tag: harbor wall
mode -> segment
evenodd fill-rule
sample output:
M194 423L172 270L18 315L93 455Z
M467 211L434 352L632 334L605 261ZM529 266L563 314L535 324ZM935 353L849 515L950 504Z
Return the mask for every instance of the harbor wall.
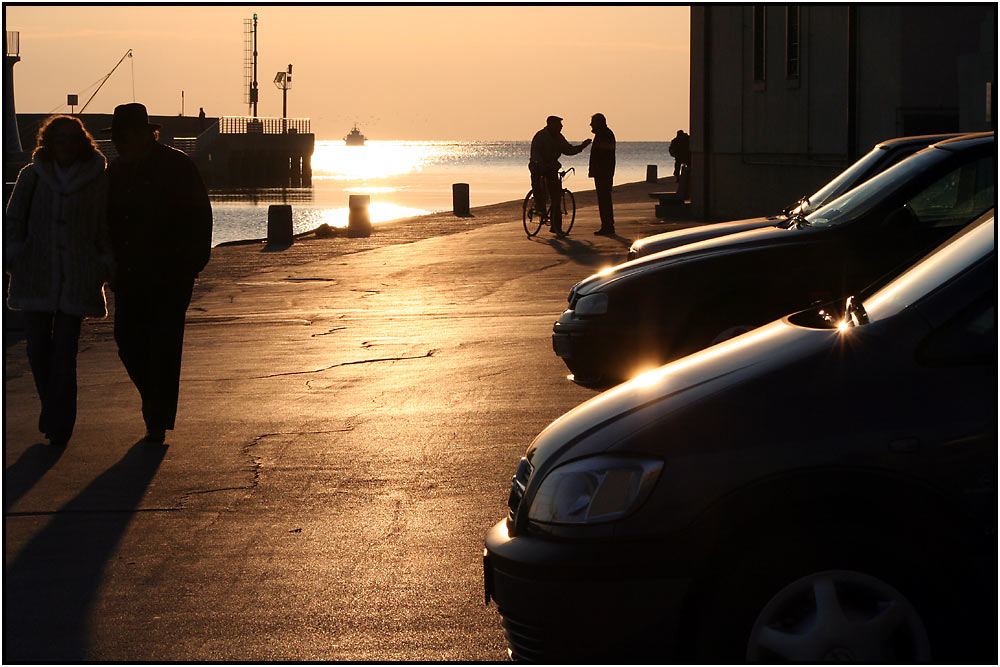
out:
M221 133L218 117L164 116L150 115L150 122L161 125L158 141L186 152L197 165L207 186L214 188L260 188L311 187L311 159L315 142L315 135L291 128L292 120L264 119L264 128L278 127L278 132L260 132L261 123L249 122L250 128L245 128L246 122L236 124L240 129L234 132L229 122ZM30 159L31 152L36 144L38 129L51 114L17 114L18 131L23 149L21 153L4 153L4 181L11 181ZM109 159L117 156L109 134L101 131L111 126L112 114L76 114ZM290 126L282 132L282 126Z
M218 118L208 117L202 119L195 116L158 116L150 115L150 123L161 124L160 135L160 142L173 146L173 139L180 137L195 137L218 122ZM30 152L36 144L38 130L46 118L54 114L17 113L18 131L23 149ZM80 120L91 135L97 140L110 139L110 133L101 133L102 129L111 126L112 114L72 114Z

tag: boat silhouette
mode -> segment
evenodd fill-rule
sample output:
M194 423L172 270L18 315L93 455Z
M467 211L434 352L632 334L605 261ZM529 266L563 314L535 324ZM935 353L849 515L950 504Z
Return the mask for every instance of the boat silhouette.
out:
M356 123L349 134L344 137L345 144L348 146L364 146L366 138L360 131Z

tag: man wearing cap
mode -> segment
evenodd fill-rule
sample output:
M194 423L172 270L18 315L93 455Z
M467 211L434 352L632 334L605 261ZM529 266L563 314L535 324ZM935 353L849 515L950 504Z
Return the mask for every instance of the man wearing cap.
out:
M157 142L158 125L150 123L145 105L134 103L116 106L110 131L119 156L109 164L109 220L112 245L116 261L114 333L121 360L141 395L147 442L163 444L166 430L174 428L178 397L185 314L191 298L195 278L209 261L212 233L212 212L207 193L196 166L184 153Z
M546 126L537 132L532 139L530 153L529 168L536 206L540 214L544 212L546 198L538 196L547 193L547 201L561 202L561 185L558 175L561 164L558 159L562 155L574 155L579 153L591 143L591 139L587 139L578 146L574 146L567 141L561 132L563 126L561 117L549 116L546 121ZM561 205L552 205L550 232L559 235L563 235L561 224Z

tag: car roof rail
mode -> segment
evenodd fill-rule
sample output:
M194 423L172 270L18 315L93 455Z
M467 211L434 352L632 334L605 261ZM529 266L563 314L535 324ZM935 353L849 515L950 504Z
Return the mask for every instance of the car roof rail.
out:
M883 148L897 147L902 145L919 144L931 145L938 142L946 140L965 136L966 133L956 132L951 133L929 134L897 137L884 140L878 143L876 147Z
M941 141L934 144L934 146L941 147L951 147L957 144L967 142L977 142L982 143L995 139L995 132L978 132L976 133L968 133L954 138Z

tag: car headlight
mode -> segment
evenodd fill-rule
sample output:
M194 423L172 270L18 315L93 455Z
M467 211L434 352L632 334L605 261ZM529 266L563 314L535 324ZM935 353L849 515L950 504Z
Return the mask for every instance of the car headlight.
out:
M602 455L572 462L553 469L543 480L531 503L528 517L531 522L559 524L583 524L607 522L624 516L636 508L651 490L663 467L663 461Z
M607 294L601 292L597 292L580 298L574 307L574 312L579 316L591 316L602 315L607 312L608 302Z

